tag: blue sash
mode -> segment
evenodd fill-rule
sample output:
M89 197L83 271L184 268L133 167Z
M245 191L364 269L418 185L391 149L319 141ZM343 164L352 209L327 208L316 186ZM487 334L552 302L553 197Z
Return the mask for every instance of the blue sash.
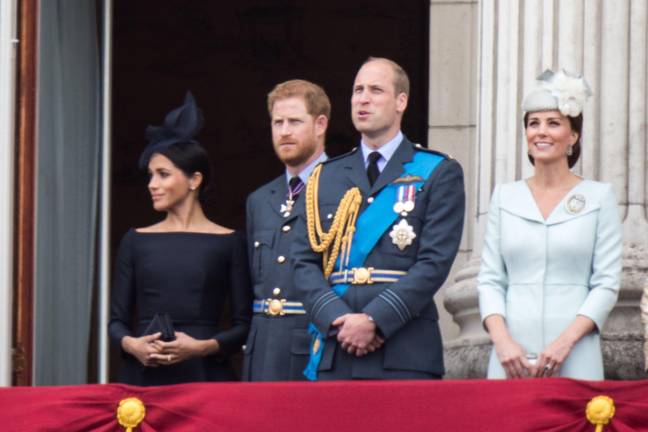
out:
M385 232L395 221L399 216L392 208L397 198L398 184L391 183L383 188L374 198L374 200L357 219L356 228L349 257L348 269L362 267L366 259ZM403 165L404 170L400 177L417 176L423 180L412 182L418 190L429 177L444 158L438 155L417 150L412 161ZM318 368L324 348L325 338L311 322L308 329L312 337L309 361L304 371L304 375L311 381L316 381ZM335 294L341 297L345 294L348 288L349 284L336 284L331 287ZM342 271L339 257L335 267ZM317 351L314 352L313 346L317 346Z

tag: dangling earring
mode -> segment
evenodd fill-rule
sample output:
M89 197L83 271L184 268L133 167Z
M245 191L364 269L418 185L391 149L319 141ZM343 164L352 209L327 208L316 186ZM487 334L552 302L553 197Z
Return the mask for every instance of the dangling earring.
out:
M567 150L566 154L568 157L573 155L573 145L570 145Z

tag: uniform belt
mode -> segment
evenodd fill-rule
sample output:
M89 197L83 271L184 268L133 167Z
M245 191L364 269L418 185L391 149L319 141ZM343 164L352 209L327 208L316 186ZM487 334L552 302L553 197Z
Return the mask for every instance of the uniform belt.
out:
M285 299L265 299L261 300L253 300L253 313L262 313L271 316L296 315L303 314L307 314L302 303L294 301L288 301Z
M333 272L329 277L329 281L332 285L341 284L362 284L385 283L391 283L397 281L408 273L404 271L377 269L370 267L360 267L348 270Z

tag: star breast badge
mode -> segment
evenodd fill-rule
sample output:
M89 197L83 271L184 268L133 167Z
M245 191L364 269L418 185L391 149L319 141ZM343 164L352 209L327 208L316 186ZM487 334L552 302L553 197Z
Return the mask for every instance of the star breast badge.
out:
M395 244L401 251L411 244L416 237L416 235L412 226L408 224L406 220L402 219L398 224L394 225L389 235L392 239L393 244Z

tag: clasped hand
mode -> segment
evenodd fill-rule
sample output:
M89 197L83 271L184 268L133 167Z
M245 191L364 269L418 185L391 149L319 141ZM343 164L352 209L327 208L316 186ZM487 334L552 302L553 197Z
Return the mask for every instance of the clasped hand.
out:
M139 362L148 367L156 367L162 365L169 365L181 362L193 357L201 355L204 350L203 344L205 341L198 340L190 336L183 332L175 332L176 339L169 342L165 342L160 339L161 335L160 332L150 335L142 336L137 338L129 337L123 343L125 350L137 358Z
M543 378L554 377L559 376L561 366L568 356L572 346L562 338L559 338L547 346L540 355L535 364L531 364L526 357L526 353L523 347L511 338L507 338L495 343L496 352L499 359L509 378L525 378L530 377Z
M338 329L337 339L343 349L350 354L361 357L380 348L384 343L384 339L376 334L376 326L374 322L370 320L368 315L363 313L344 314L332 322L332 326L337 327Z

